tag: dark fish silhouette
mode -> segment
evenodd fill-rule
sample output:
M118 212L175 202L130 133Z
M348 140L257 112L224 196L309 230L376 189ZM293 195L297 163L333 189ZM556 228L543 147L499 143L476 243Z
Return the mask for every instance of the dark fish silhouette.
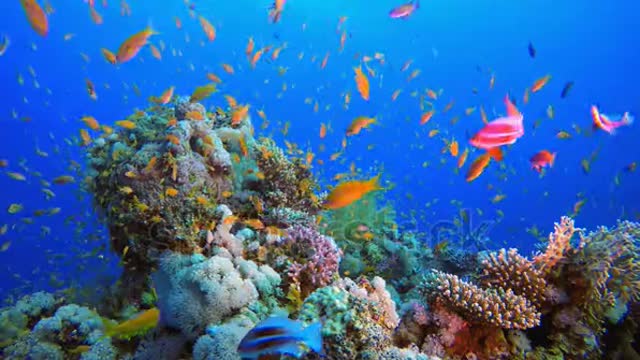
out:
M530 42L529 41L528 48L528 52L531 58L535 58L536 54L536 50L532 43Z
M563 99L567 97L572 88L574 84L574 82L572 81L568 81L564 86L561 92L561 98Z

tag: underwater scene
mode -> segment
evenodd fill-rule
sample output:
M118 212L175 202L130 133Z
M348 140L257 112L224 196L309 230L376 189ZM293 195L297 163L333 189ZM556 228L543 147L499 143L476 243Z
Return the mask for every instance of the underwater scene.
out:
M639 1L343 0L1 0L0 11L0 359L69 360L242 360L305 359L309 360L640 359L640 125L634 121L640 110L640 58Z

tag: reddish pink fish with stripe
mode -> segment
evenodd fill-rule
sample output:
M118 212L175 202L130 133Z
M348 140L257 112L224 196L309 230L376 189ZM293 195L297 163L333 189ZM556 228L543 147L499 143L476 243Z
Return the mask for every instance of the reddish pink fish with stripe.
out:
M540 173L544 167L553 167L554 162L556 157L556 152L551 153L547 150L542 150L530 158L531 168Z
M594 127L602 130L610 134L614 134L616 129L622 126L629 125L633 123L633 117L628 113L630 112L626 112L621 116L615 116L621 119L617 121L611 121L610 118L611 116L600 113L597 107L595 105L591 107L591 113L593 121Z
M397 7L393 9L389 12L389 17L396 19L406 19L414 13L419 7L419 0L413 0L413 1Z
M507 111L507 116L496 119L487 124L470 139L470 144L475 147L482 149L487 150L495 160L499 161L502 159L501 146L514 144L516 140L524 135L523 116L511 101L507 95L504 99Z

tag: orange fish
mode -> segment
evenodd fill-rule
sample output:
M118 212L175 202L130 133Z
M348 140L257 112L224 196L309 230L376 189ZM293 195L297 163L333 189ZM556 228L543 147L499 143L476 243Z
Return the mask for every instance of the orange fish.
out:
M171 87L164 91L159 98L155 99L155 102L159 104L165 105L170 101L173 96L174 90L174 86L171 86Z
M345 134L348 136L356 135L360 133L362 129L368 128L372 124L376 124L376 120L377 119L363 116L358 116L360 117L355 118L347 129Z
M383 190L379 183L379 181L381 174L380 174L371 179L364 181L354 180L342 182L334 188L324 201L323 206L326 209L338 209L349 205L359 200L364 196L372 191Z
M540 90L548 83L551 78L551 75L547 75L543 77L536 80L531 88L531 93L534 93Z
M123 63L129 61L135 57L144 46L148 43L148 39L153 35L159 34L149 26L145 29L140 32L135 34L131 36L126 40L122 43L117 53L116 58L118 63Z
M105 48L102 48L101 51L103 55L103 56L107 62L113 65L114 64L117 62L116 55L114 54L109 50Z
M330 56L330 52L327 52L321 63L321 64L320 68L323 69L325 68L328 62L329 56Z
M327 128L325 124L323 123L322 122L320 129L319 135L320 139L324 139L326 136L327 132Z
M424 113L421 117L420 121L420 125L423 125L430 121L430 120L434 114L435 113L434 110L430 110L430 111Z
M92 116L84 116L80 119L85 123L86 126L95 131L99 130L100 128L100 126L97 120Z
M491 158L491 153L485 152L476 159L471 165L466 175L466 182L470 182L474 180L480 176L484 171L490 162Z
M253 39L251 36L248 40L248 41L247 45L245 49L245 53L247 57L251 56L252 53L254 49L255 44Z
M153 57L157 59L157 60L161 60L162 59L162 55L161 55L160 51L155 45L151 44L150 47L151 52Z
M370 93L369 81L365 74L362 71L361 65L360 67L354 68L355 76L354 78L356 83L357 89L361 96L365 101L369 101L369 91Z
M38 4L36 0L20 0L22 6L25 11L28 20L31 26L37 33L43 37L47 35L49 30L48 21L46 14L42 7Z
M244 106L239 106L234 109L232 113L231 125L234 126L239 125L246 117L247 119L249 109L249 105L242 105Z
M468 156L469 150L467 147L458 159L457 166L458 168L462 168L464 165Z
M200 15L199 19L200 23L207 38L210 42L214 41L216 37L216 33L215 29L211 23L206 19Z
M212 73L207 73L207 75L206 75L209 80L215 83L221 83L222 81L218 76Z
M455 157L457 157L459 152L459 145L457 141L455 140L453 140L449 145L449 150L451 155Z
M224 71L229 74L234 74L234 69L231 65L227 64L221 64L221 67L222 65Z

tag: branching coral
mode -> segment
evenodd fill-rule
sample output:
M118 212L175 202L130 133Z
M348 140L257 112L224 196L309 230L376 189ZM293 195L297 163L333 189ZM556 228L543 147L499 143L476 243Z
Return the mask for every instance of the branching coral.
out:
M516 295L511 289L484 289L460 279L454 275L435 271L432 280L436 292L431 294L436 300L464 317L468 321L480 324L490 325L507 329L526 329L539 325L541 315L537 310L525 297Z
M517 295L524 296L535 306L539 309L546 300L547 288L547 284L544 278L542 271L535 267L531 261L518 254L517 249L512 248L507 251L503 248L498 252L491 252L481 261L482 272L481 279L481 283L486 287L510 289Z

